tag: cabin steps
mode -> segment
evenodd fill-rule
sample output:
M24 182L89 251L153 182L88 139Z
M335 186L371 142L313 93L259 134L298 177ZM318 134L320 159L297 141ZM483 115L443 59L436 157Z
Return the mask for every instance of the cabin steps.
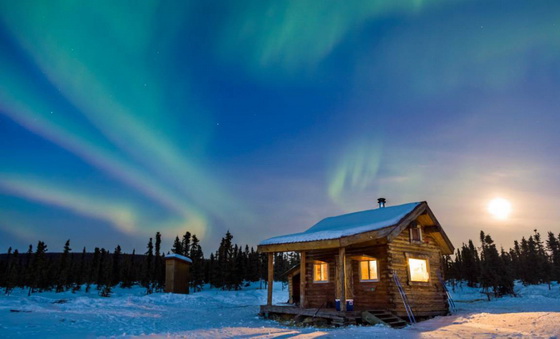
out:
M362 321L374 325L381 324L395 328L402 328L407 326L407 322L386 310L368 310L362 312Z

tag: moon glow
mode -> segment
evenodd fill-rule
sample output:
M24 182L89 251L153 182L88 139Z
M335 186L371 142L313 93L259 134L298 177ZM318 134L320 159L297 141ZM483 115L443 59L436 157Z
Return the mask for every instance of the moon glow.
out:
M487 207L487 211L496 219L503 220L507 219L512 211L512 207L511 203L507 200L502 198L494 198L488 203Z

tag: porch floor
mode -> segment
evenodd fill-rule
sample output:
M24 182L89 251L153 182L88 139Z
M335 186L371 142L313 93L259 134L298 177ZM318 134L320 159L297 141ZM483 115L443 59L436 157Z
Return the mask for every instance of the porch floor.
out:
M260 305L260 314L266 317L269 317L273 314L286 314L290 315L320 318L329 319L336 323L344 324L349 323L354 324L356 323L356 319L361 318L361 311L338 311L333 308L302 308L289 304L287 305Z
M330 321L333 325L352 325L365 323L366 324L384 324L396 328L401 328L407 325L406 321L385 310L369 310L363 314L361 310L353 311L338 311L333 308L301 308L292 304L286 304L282 305L260 305L260 313L263 317L269 318L275 315L293 315L295 320L301 318L326 319Z

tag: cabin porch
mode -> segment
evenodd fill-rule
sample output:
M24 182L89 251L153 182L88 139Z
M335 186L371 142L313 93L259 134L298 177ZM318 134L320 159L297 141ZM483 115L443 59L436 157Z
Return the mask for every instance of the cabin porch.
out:
M305 309L336 309L346 311L377 309L390 309L389 295L391 284L389 277L386 246L379 244L371 244L328 249L324 249L309 251L300 251L300 265L294 267L285 273L288 277L289 303ZM375 272L381 279L376 277L371 280L362 279L360 273L360 263L364 260L375 260L376 264L379 263L379 269L375 266ZM268 292L267 305L272 306L272 284L273 252L269 252ZM321 267L320 273L316 270Z
M294 318L299 316L308 317L330 319L333 323L348 324L355 324L358 317L360 317L360 312L356 311L338 311L333 308L303 308L291 305L260 305L260 314L266 318L269 318L274 315L293 315Z

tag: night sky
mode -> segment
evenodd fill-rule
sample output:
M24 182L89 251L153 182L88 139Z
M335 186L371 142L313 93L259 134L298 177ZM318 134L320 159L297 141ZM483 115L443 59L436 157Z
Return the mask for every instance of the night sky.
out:
M376 207L376 198L386 197L389 205L426 200L456 247L470 238L477 241L481 228L507 249L515 239L532 234L532 230L560 232L560 1L460 1L456 0L364 1L46 1L0 0L0 253L10 246L22 250L41 239L47 243L50 251L59 251L68 237L75 251L84 246L144 251L148 238L160 231L164 236L164 249L169 250L173 237L188 230L200 237L206 255L218 248L220 239L229 228L236 243L253 245L272 236L303 231L324 217ZM507 218L497 219L487 212L488 201L498 196L509 201L513 209Z

